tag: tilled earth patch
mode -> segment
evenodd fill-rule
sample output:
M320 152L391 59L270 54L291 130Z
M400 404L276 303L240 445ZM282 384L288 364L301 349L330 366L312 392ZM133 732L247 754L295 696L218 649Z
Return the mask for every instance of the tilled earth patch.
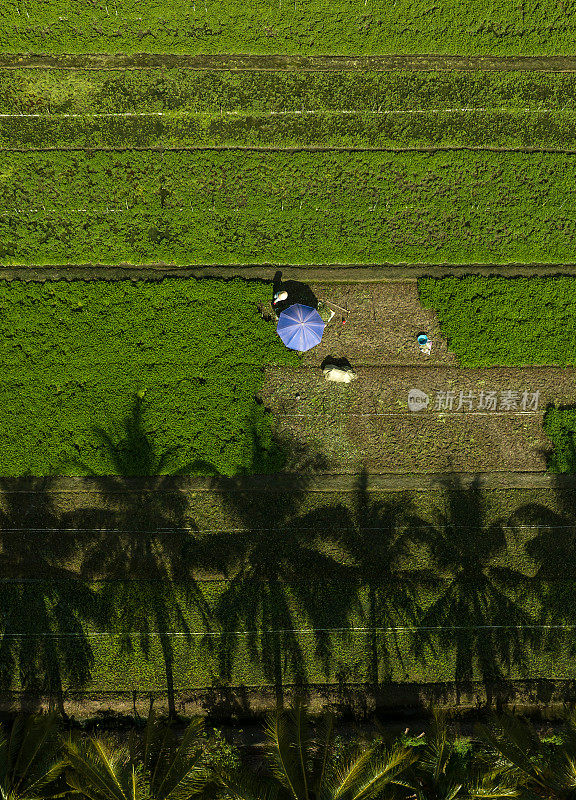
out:
M378 285L336 285L318 284L311 287L318 298L329 302L337 313L327 326L321 344L302 356L300 369L268 368L261 397L277 418L279 435L292 443L293 454L287 468L299 471L312 465L327 473L355 473L366 467L372 473L544 471L551 444L542 429L543 413L548 405L576 403L576 370L571 368L539 367L461 369L441 334L435 313L420 307L415 283L390 283ZM348 358L359 378L349 386L325 382L320 368L327 357ZM432 353L428 357L421 354L415 340L419 331L426 330L432 342ZM424 407L417 412L408 408L408 397L415 389L420 393Z
M346 357L354 364L373 364L380 365L394 363L421 365L430 364L456 364L456 356L449 351L445 340L440 333L438 318L435 312L421 307L416 282L392 282L383 284L313 284L311 288L318 300L324 300L336 314L325 329L322 341L317 347L302 356L302 365L319 365L327 356ZM417 334L426 331L433 344L431 355L427 357L420 353L416 340Z
M303 444L308 444L307 457L313 452L325 471L331 473L356 473L364 466L371 472L389 473L473 471L544 471L551 444L542 429L543 412L549 403L576 403L576 370L553 368L505 368L477 370L438 366L422 367L358 367L358 380L350 385L326 383L319 368L293 370L269 369L265 378L263 395L266 405L277 415L279 434L301 445L289 469L302 469ZM415 412L408 409L408 394L415 388L428 397L428 408Z

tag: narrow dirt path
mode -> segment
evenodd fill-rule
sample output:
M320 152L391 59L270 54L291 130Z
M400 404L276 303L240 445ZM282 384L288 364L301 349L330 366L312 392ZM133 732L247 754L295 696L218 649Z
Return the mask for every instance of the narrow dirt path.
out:
M316 284L371 284L416 282L419 276L437 277L468 274L518 276L576 275L576 263L566 264L557 263L545 264L454 264L432 265L424 263L404 264L356 264L308 265L280 263L276 264L178 265L157 262L141 264L98 264L14 265L0 264L0 280L44 281L49 280L161 280L166 277L193 278L230 278L239 277L249 280L272 281L277 272L281 272L284 279Z
M24 53L7 54L0 54L0 68L92 69L123 70L138 70L163 67L176 69L275 70L317 71L322 70L355 70L366 71L413 70L436 71L461 70L528 70L576 72L576 56L472 56L450 55L407 55L351 56L323 55L319 56L227 54L202 55L162 54L145 53L128 55L99 53L69 54L54 56Z
M331 473L303 476L296 474L281 473L270 475L255 475L239 476L231 480L205 476L183 476L164 478L160 486L156 477L127 478L122 481L123 489L109 495L109 503L126 504L132 494L177 492L193 499L199 492L216 496L223 493L302 491L316 493L353 493L358 491L358 476L351 474L335 474ZM550 489L555 488L576 489L576 475L553 475L540 472L523 471L513 472L463 472L447 471L422 474L379 473L367 475L367 487L369 491L413 491L466 486L476 479L485 489ZM53 498L59 509L71 512L101 499L101 488L96 478L73 476L55 476L48 478L3 478L2 496L46 494Z

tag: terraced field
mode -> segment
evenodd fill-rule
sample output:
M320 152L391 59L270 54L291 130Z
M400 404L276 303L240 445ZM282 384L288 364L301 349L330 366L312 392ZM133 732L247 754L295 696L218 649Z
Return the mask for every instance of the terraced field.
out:
M472 698L536 697L545 682L556 699L573 700L574 491L569 478L549 474L576 470L573 409L576 399L573 278L505 282L510 273L575 272L576 98L573 12L567 6L459 3L437 7L340 2L214 5L207 2L139 5L125 0L30 4L8 0L0 10L0 241L2 360L0 436L0 706L30 697L82 709L123 708L148 693L173 709L257 709L297 687L334 702L347 702L351 692L382 706L467 690ZM319 346L300 358L282 349L266 312L278 283L264 282L277 266L336 311ZM320 367L327 357L349 358L359 377L350 387L324 383ZM468 265L504 278L435 282L425 276L467 272ZM411 412L407 394L415 388L429 396L427 408ZM421 355L414 338L425 329L433 342L431 357ZM503 486L483 489L475 474ZM378 481L395 491L367 489Z

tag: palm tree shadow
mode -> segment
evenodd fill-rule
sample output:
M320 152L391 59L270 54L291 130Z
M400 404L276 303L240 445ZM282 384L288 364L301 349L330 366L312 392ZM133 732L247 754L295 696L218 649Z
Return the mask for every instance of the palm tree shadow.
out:
M4 691L18 685L29 705L37 706L46 695L50 707L56 707L64 717L64 684L80 690L89 682L95 657L84 627L90 623L101 623L103 618L96 591L80 577L78 563L85 539L83 532L73 528L72 514L60 513L55 506L48 480L23 476L16 479L0 478L3 508L0 512L0 566L2 578L0 582L0 686Z
M94 528L94 537L85 550L81 568L83 576L102 579L101 600L118 633L121 650L131 650L137 640L143 653L148 657L156 640L159 644L164 667L169 713L172 718L176 715L174 664L174 634L179 634L189 645L193 640L189 623L191 610L207 628L211 622L209 608L195 575L195 567L201 547L195 522L189 519L187 498L177 481L177 476L199 471L215 473L213 465L203 461L177 465L176 449L159 449L145 430L141 398L136 397L129 415L118 425L112 425L110 430L96 429L101 446L115 474L101 475L84 463L81 468L92 476L106 508L94 518L91 509L84 513L84 524Z
M223 532L210 537L209 567L228 576L227 586L215 606L215 615L223 633L217 646L221 675L226 682L232 681L243 641L249 661L261 667L264 678L274 686L278 704L283 705L285 676L290 675L295 684L302 686L308 682L303 641L312 636L314 653L326 672L330 670L331 654L330 628L344 626L352 587L348 568L336 560L320 546L327 537L325 528L327 509L300 514L299 507L314 472L325 465L323 457L288 437L274 437L275 446L287 457L296 449L299 458L308 468L297 476L291 476L292 488L288 491L255 491L246 488L245 474L261 471L263 462L258 430L253 428L248 441L252 449L252 468L234 478L219 477L212 486L222 493L223 504L237 524L237 530ZM344 507L336 506L327 513L334 523L345 513Z
M576 489L566 481L564 475L558 474L553 478L556 501L556 508L550 508L538 503L528 503L518 509L514 516L514 523L517 528L538 531L526 544L524 548L535 564L534 580L540 603L540 614L539 621L544 627L542 636L544 649L553 652L567 652L572 656L576 655L576 647L572 632L565 629L563 625L576 625L576 614L573 607L573 587L576 580Z
M270 424L269 418L270 412L258 397L256 403L246 421L243 457L242 461L243 465L238 470L237 475L242 476L256 474L272 474L279 473L285 469L294 475L300 475L303 484L307 484L311 476L328 469L328 460L324 454L308 442L298 439L291 434L283 432L274 427L274 423ZM204 471L209 472L213 465L207 465Z
M427 650L437 656L453 652L456 688L471 688L472 682L479 679L485 685L488 705L492 702L494 686L504 692L508 675L514 669L522 670L527 667L530 646L535 646L537 635L534 615L525 609L531 605L524 602L534 594L534 583L531 577L510 567L498 565L498 557L505 553L507 545L503 522L499 520L488 524L486 503L477 478L467 488L459 482L444 485L444 504L433 511L433 523L424 525L421 520L415 520L415 534L427 548L440 580L436 596L423 612L420 621L420 635L416 642L416 651L422 657Z
M362 588L366 589L366 606L362 611L365 615L367 630L366 646L369 657L368 677L375 693L382 680L391 680L394 659L402 664L405 647L399 635L399 627L417 624L419 615L419 597L422 587L433 584L431 569L413 567L415 542L406 521L416 518L409 498L384 502L372 500L368 488L368 475L365 469L360 474L356 488L353 512L348 515L339 542L351 559L358 597Z

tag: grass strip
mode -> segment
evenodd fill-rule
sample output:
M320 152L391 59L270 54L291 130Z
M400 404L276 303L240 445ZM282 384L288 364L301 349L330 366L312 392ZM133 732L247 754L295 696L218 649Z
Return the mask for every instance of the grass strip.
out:
M354 495L225 493L222 498L195 495L187 511L181 492L146 500L140 493L120 500L121 509L113 515L99 508L63 514L40 492L33 503L45 529L22 533L20 503L29 508L28 499L3 497L2 541L5 569L0 585L2 657L0 675L3 687L22 688L19 679L31 675L43 683L58 670L63 687L96 691L165 690L167 658L172 667L177 690L218 685L270 685L275 682L360 683L374 680L373 665L378 664L378 681L434 682L440 680L574 678L573 629L537 627L574 624L574 493L484 492L474 489L406 495L366 494L360 483ZM226 565L230 580L195 580L194 571L211 563ZM122 493L123 481L103 479L101 486ZM101 580L80 580L85 569L102 571ZM93 518L106 519L109 533L88 526ZM190 517L185 537L171 527L182 525L182 516ZM162 531L152 535L148 529L156 517ZM370 632L376 618L378 627L398 630Z
M208 0L191 5L183 0L176 0L168 6L158 0L150 0L144 8L131 0L79 0L72 5L66 0L6 0L0 11L0 48L6 52L63 53L93 52L158 53L269 53L350 54L423 53L504 55L509 54L572 54L575 34L575 12L569 7L560 10L552 0L541 3L530 2L519 5L511 0L501 0L488 6L465 0L452 0L440 7L418 6L404 0L391 7L378 0L363 5L351 0L314 0L308 3L271 3L255 0L248 6L235 0L223 4Z
M576 169L576 154L455 152L422 153L200 152L131 152L107 153L5 153L0 156L0 257L5 264L106 263L163 261L178 264L207 263L283 263L522 262L555 263L572 260L576 221L572 200Z
M418 619L410 622L382 607L378 616L379 630L371 631L369 593L365 586L349 597L350 608L301 609L287 590L275 586L276 603L263 585L261 607L251 585L244 590L250 594L238 608L236 629L225 628L214 611L227 590L226 584L205 584L202 588L209 610L203 609L203 619L190 608L190 596L167 585L164 600L161 592L142 583L111 586L112 596L121 604L113 609L106 605L112 623L98 631L89 620L94 615L84 599L94 587L67 587L56 581L46 585L15 582L2 586L3 607L10 612L9 623L0 630L5 635L3 654L13 657L3 665L3 688L22 689L21 676L46 670L46 654L63 664L63 687L91 691L165 690L166 686L166 654L168 650L177 690L218 685L270 685L277 681L302 683L369 683L372 664L378 662L378 681L417 682L505 679L574 679L572 611L552 619L549 614L559 601L574 594L573 580L537 585L531 598L523 587L515 594L480 576L478 584L444 583L433 592L421 593ZM485 602L486 613L479 620L477 607L467 607L474 597ZM28 670L18 670L19 661L31 653ZM155 600L148 609L140 608L142 597ZM140 599L133 608L124 604L137 595Z
M505 278L470 275L463 277L421 278L418 283L420 299L425 307L434 309L439 315L442 332L448 339L449 347L456 352L460 364L464 366L531 365L576 365L576 337L574 330L576 319L575 279L569 276Z
M544 430L553 443L553 449L548 458L547 468L550 472L576 474L576 409L550 406L547 410L544 417Z
M314 72L250 70L242 71L167 69L150 69L141 71L17 69L0 69L0 113L76 114L170 112L213 115L226 111L257 115L268 112L309 111L351 111L357 113L392 110L436 110L475 108L540 111L546 109L557 111L576 110L576 84L572 75L560 72L490 71L477 70L437 72L407 70L386 72L368 71L350 71Z
M127 117L89 116L70 118L53 116L0 118L0 148L14 149L75 148L100 148L263 147L412 148L461 147L576 149L576 111L561 112L489 111L341 113L334 112L236 115L169 114Z
M22 282L0 282L1 342L4 376L0 393L3 412L0 416L0 475L61 473L65 474L114 473L120 468L106 443L109 436L123 449L140 430L150 437L154 447L135 469L143 474L169 470L198 471L191 463L202 458L229 476L241 470L273 471L281 466L282 452L272 443L270 418L253 398L261 386L261 367L268 362L293 363L295 357L283 347L272 325L262 321L256 303L269 300L270 288L256 282L165 279L162 283L92 281L88 282L30 284ZM138 391L143 400L135 417L133 402Z

